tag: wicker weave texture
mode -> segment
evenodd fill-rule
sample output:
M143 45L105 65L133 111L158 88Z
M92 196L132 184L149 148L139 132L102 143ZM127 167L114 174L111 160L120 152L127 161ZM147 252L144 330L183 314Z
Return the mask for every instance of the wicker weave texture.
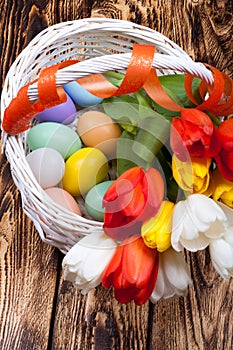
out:
M123 71L127 68L130 61L133 43L156 45L156 51L153 63L153 67L158 69L160 74L168 74L172 72L188 72L209 82L213 81L212 74L202 63L195 62L177 45L161 34L153 30L130 22L103 18L97 18L73 21L57 24L46 29L37 35L20 54L11 67L6 78L1 98L1 117L3 117L5 109L21 87L37 78L42 68L70 59L75 59L80 61L79 63L63 68L57 72L56 81L58 87L76 79L95 73L101 73L113 70ZM28 151L26 143L26 132L15 136L10 136L3 132L3 146L10 165L13 179L21 194L23 210L33 222L41 237L45 242L57 247L65 254L81 237L91 232L102 230L102 223L86 219L64 209L51 200L35 179L25 157ZM37 84L33 83L29 88L28 94L31 101L36 101L38 97Z

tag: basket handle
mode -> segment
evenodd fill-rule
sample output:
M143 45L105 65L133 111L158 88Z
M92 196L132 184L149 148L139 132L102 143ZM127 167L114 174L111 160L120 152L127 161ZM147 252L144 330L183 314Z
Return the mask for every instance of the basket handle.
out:
M56 74L58 70L76 63L79 61L70 60L53 66L42 69L37 80L30 83L20 89L17 95L6 109L4 115L2 126L5 132L12 134L16 134L25 131L30 127L28 124L37 113L42 111L46 108L50 108L66 101L66 95L64 89L56 86ZM134 44L131 59L124 78L119 88L115 87L99 74L90 76L83 78L81 83L87 87L87 90L92 91L94 85L94 94L105 98L134 92L140 89L144 84L150 73L153 61L155 50L155 46L147 45ZM28 90L30 85L35 83L37 83L38 94L39 98L35 103L32 103L29 98Z
M173 101L166 93L162 87L159 80L155 69L152 68L155 51L155 46L150 45L134 44L130 61L124 78L119 88L115 87L105 78L100 74L92 74L78 80L79 83L87 90L96 96L105 98L134 92L143 87L150 97L164 108L178 112L183 108ZM63 89L57 83L57 75L58 71L75 64L79 61L69 60L53 66L42 69L37 80L30 83L20 89L17 95L6 109L4 115L2 126L5 132L13 135L26 130L30 127L28 124L35 115L47 108L49 108L66 101L66 95ZM196 74L186 73L185 82L185 88L187 95L199 110L207 110L212 113L219 115L228 115L233 113L233 81L226 74L219 72L216 68L201 64L208 71L205 66L209 68L212 74L213 82L208 82L204 78L200 85L200 91L204 101L199 105L192 94L192 83ZM40 97L33 103L29 97L29 90L31 86L37 84L38 96ZM206 101L204 98L207 92L210 94ZM224 96L228 96L226 101L221 101Z

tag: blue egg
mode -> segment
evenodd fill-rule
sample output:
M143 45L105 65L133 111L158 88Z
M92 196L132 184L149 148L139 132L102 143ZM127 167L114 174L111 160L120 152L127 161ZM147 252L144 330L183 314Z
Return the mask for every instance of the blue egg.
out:
M63 87L66 92L71 98L75 103L82 107L87 107L95 105L100 103L104 100L101 98L97 97L90 93L86 90L80 85L75 81L73 81L69 83L63 86Z
M96 185L89 190L85 198L85 206L88 213L90 215L96 220L99 221L103 221L104 219L104 208L102 208L102 203L104 195L110 186L114 181L110 180L109 181L105 181Z

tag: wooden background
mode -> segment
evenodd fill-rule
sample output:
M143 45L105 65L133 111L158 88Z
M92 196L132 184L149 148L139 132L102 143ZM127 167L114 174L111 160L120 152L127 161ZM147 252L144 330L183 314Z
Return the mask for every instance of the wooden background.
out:
M141 307L136 307L133 303L125 306L119 305L112 297L112 291L105 291L100 286L83 298L70 284L63 281L61 268L62 254L57 250L42 243L31 222L22 212L19 194L12 181L8 164L2 155L0 168L1 178L1 192L0 269L0 350L42 350L46 349L61 350L78 350L93 349L97 350L180 349L218 349L229 350L233 348L232 336L233 332L232 302L233 280L223 282L214 271L207 252L186 256L194 283L187 296L159 302L155 305L148 303ZM114 0L110 1L74 0L1 0L0 12L1 86L9 67L20 52L34 36L44 28L58 22L79 18L99 16L124 19L142 24L160 31L185 49L193 59L207 62L232 75L232 17L233 13L232 2L228 0L181 0Z

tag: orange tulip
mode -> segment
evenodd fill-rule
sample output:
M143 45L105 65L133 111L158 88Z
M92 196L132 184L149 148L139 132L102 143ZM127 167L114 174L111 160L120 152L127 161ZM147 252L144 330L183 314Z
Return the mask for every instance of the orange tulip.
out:
M104 226L103 226L105 233L115 239L120 240L140 232L142 223L157 213L163 200L164 192L164 182L162 176L158 170L151 168L145 171L139 166L130 169L126 171L119 177L115 181L108 189L103 198L103 207L105 208L104 217Z
M117 249L112 259L102 275L102 283L104 288L114 287L115 298L120 302L124 304L134 300L135 304L140 305L146 302L149 298L154 288L157 279L159 260L158 250L147 247L144 243L142 237L133 236L130 238L125 239Z

